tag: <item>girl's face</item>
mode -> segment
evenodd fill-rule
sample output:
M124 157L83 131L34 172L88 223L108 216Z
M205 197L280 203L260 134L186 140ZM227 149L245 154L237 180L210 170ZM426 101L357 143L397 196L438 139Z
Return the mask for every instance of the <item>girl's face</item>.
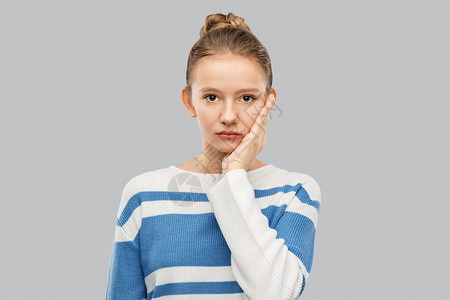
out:
M264 105L268 96L273 93L276 97L274 88L270 91L269 95L265 95L266 85L265 75L259 64L245 57L226 54L222 54L202 58L198 61L193 74L191 101L184 101L188 94L183 90L183 101L189 112L196 113L203 139L203 148L210 146L221 152L230 153L235 149L250 130L259 112ZM233 131L241 134L233 139L226 139L217 134L222 131Z

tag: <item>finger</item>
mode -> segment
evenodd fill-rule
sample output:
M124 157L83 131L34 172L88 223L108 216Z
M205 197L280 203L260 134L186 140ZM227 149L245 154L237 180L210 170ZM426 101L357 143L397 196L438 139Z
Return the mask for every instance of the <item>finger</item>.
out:
M265 146L265 138L267 126L262 126L260 130L259 131L257 140L255 142L258 148L258 154L260 153ZM263 122L267 125L267 119Z
M250 129L249 133L253 136L257 136L257 132L259 128L263 123L264 117L266 110L266 109L264 106L260 111L257 117L254 121Z
M242 142L248 137L249 140L253 140L257 139L260 135L260 133L263 129L268 118L269 109L269 105L264 105L266 106L263 106L253 124L249 132L246 136Z
M261 138L260 145L260 151L262 151L262 150L265 146L265 138L267 130L264 130Z
M266 119L266 112L264 112L257 121L253 129L256 137L257 138L259 137L264 128L264 124Z
M263 116L267 118L271 110L272 105L274 101L274 97L272 96L271 95L268 101L267 101L265 106L263 107L262 112L263 112Z
M262 132L263 137L263 139L267 130L268 121L268 117L267 117L269 112L267 112L266 116L262 123L260 131Z
M267 129L268 120L268 116L269 112L270 112L269 107L265 107L264 110L263 116L260 121L259 125L258 136L259 138L261 135L261 133L265 133L265 132Z
M267 107L265 106L263 106L259 112L255 120L255 122L256 122L264 117L265 113L266 113Z
M261 136L265 131L267 127L268 120L267 115L268 112L266 111L263 115L263 116L256 125L255 131L255 135L257 139L260 139Z
M274 97L275 96L271 95L267 98L267 101L265 103L265 107L268 107L269 111L271 109L272 105L274 102Z

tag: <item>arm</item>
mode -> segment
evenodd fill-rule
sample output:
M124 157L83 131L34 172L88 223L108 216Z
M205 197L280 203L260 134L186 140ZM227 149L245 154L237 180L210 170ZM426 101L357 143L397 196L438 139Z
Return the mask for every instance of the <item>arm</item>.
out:
M314 239L320 201L320 190L317 182L308 175L304 174L307 180L294 186L287 186L277 189L264 190L264 196L269 196L278 192L289 193L285 189L292 191L291 196L285 208L274 229L269 227L268 220L261 211L255 199L255 193L244 169L236 169L226 173L219 182L206 192L212 207L218 223L231 252L231 266L236 279L243 290L246 299L298 299L303 292L311 267L314 248ZM311 200L309 195L313 196L315 201Z
M117 221L115 229L115 233L114 242L109 272L106 295L106 300L137 299L147 299L147 294L143 271L141 266L139 240L140 235L141 213L139 194L136 194L131 180L129 181L122 192L122 197L117 216Z

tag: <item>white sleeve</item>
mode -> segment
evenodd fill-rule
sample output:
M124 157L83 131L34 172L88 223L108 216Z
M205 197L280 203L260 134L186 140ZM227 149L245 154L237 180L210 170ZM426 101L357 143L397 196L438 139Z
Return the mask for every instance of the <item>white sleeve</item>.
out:
M291 193L292 198L274 228L269 227L268 219L262 212L255 199L255 192L248 179L246 169L236 169L228 172L212 187L207 191L207 195L222 233L231 251L231 267L237 281L244 293L244 299L298 299L303 292L310 271L314 249L315 226L317 221L319 207L310 206L313 203L320 205L320 190L316 181L307 175L310 194L306 192L305 187L299 184L297 192ZM309 199L309 194L314 195L315 200Z

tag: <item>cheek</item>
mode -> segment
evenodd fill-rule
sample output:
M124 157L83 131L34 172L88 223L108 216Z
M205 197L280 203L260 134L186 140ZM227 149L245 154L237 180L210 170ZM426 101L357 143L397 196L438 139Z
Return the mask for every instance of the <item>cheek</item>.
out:
M202 134L212 134L216 126L214 126L214 122L213 118L207 114L198 114L197 117L198 123Z
M250 131L252 126L257 118L257 113L253 110L249 110L249 111L244 113L241 118L241 127L245 128L247 133Z

